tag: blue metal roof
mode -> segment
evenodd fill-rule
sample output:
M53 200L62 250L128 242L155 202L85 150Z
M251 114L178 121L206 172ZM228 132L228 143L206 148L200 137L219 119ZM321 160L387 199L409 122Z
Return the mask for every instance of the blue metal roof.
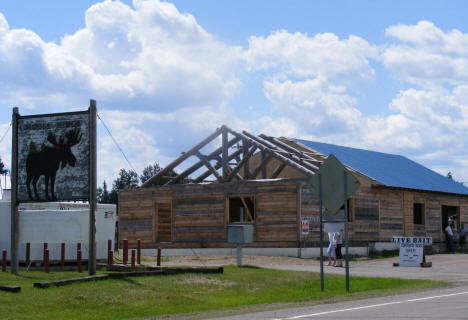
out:
M333 154L345 165L369 177L386 186L442 192L468 195L468 188L433 171L403 156L341 146L298 139L294 140L326 156Z

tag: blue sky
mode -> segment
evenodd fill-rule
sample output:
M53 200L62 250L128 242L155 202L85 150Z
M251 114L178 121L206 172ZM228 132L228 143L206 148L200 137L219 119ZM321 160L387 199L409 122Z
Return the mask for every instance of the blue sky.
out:
M236 129L279 136L290 136L404 155L443 174L451 171L456 179L468 182L468 96L464 93L468 87L468 27L464 14L468 6L462 1L291 1L175 1L168 3L150 0L113 2L83 1L0 1L0 90L5 93L0 99L0 136L6 130L13 106L19 106L22 114L65 111L86 106L90 98L96 99L100 113L137 170L154 161L164 165L224 123ZM101 126L99 132L99 180L112 180L120 168L128 166ZM4 141L0 147L0 156L9 164L10 146Z

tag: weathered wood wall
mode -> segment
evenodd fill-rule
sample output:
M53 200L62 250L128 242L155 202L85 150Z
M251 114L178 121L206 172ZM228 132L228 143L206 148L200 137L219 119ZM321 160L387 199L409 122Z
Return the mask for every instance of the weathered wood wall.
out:
M141 239L144 248L155 248L159 242L166 248L228 247L226 226L228 222L227 198L237 196L253 196L255 202L254 243L249 246L258 247L298 247L301 241L316 244L319 240L319 204L312 191L306 187L305 180L296 179L286 180L262 180L203 185L177 185L154 188L121 191L119 198L119 219L120 239L128 238L132 248L136 245L136 239ZM468 196L450 195L432 192L412 191L372 186L371 182L358 176L361 186L352 199L350 211L349 236L351 245L365 245L369 242L390 241L392 236L431 236L435 242L444 241L442 226L442 206L454 206L459 208L460 222L468 225ZM413 224L413 206L415 202L424 204L425 212L424 224L418 225ZM309 236L300 236L300 216L311 218ZM162 204L164 211L163 216L157 213L158 204ZM157 219L167 219L162 222Z
M137 239L141 239L143 248L153 248L160 242L163 247L170 248L213 247L227 247L227 231L228 215L227 202L229 197L244 196L253 196L255 201L254 243L250 246L271 247L286 247L297 246L299 235L298 201L297 196L299 180L291 180L263 181L248 181L208 185L177 185L148 189L126 190L121 191L119 197L120 239L128 238L130 247L135 247ZM160 225L156 211L160 203L165 205L171 203L171 212L172 226L170 242L158 232Z

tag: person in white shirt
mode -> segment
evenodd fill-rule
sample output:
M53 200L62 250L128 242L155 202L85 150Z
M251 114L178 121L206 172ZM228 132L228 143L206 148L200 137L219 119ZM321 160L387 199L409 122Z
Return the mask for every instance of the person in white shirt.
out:
M449 217L448 222L448 224L444 231L445 231L446 239L447 250L451 253L454 253L453 234L452 225L451 227L452 221Z
M329 242L328 251L327 249L328 262L327 266L331 266L332 264L332 259L333 261L333 266L337 265L336 264L336 259L335 250L334 243L335 245L335 240L334 233L332 232L328 232Z

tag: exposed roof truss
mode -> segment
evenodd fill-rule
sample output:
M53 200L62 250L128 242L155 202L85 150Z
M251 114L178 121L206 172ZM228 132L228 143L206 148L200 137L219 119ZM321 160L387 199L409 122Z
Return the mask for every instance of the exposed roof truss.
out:
M303 173L307 176L313 176L318 169L321 162L309 152L303 152L292 147L277 138L268 136L263 134L256 136L246 131L238 132L224 125L171 163L143 184L142 187L148 187L157 183L162 177L166 178L171 170L175 170L191 157L196 157L197 161L175 177L171 178L166 184L175 184L184 181L190 181L194 183L200 183L209 181L215 183L221 183L236 180L242 180L276 178L286 166L290 166ZM202 154L202 149L209 144L221 139L221 146L206 154ZM266 174L266 167L273 158L279 160L279 164L267 178ZM261 161L253 168L250 159L259 152Z

